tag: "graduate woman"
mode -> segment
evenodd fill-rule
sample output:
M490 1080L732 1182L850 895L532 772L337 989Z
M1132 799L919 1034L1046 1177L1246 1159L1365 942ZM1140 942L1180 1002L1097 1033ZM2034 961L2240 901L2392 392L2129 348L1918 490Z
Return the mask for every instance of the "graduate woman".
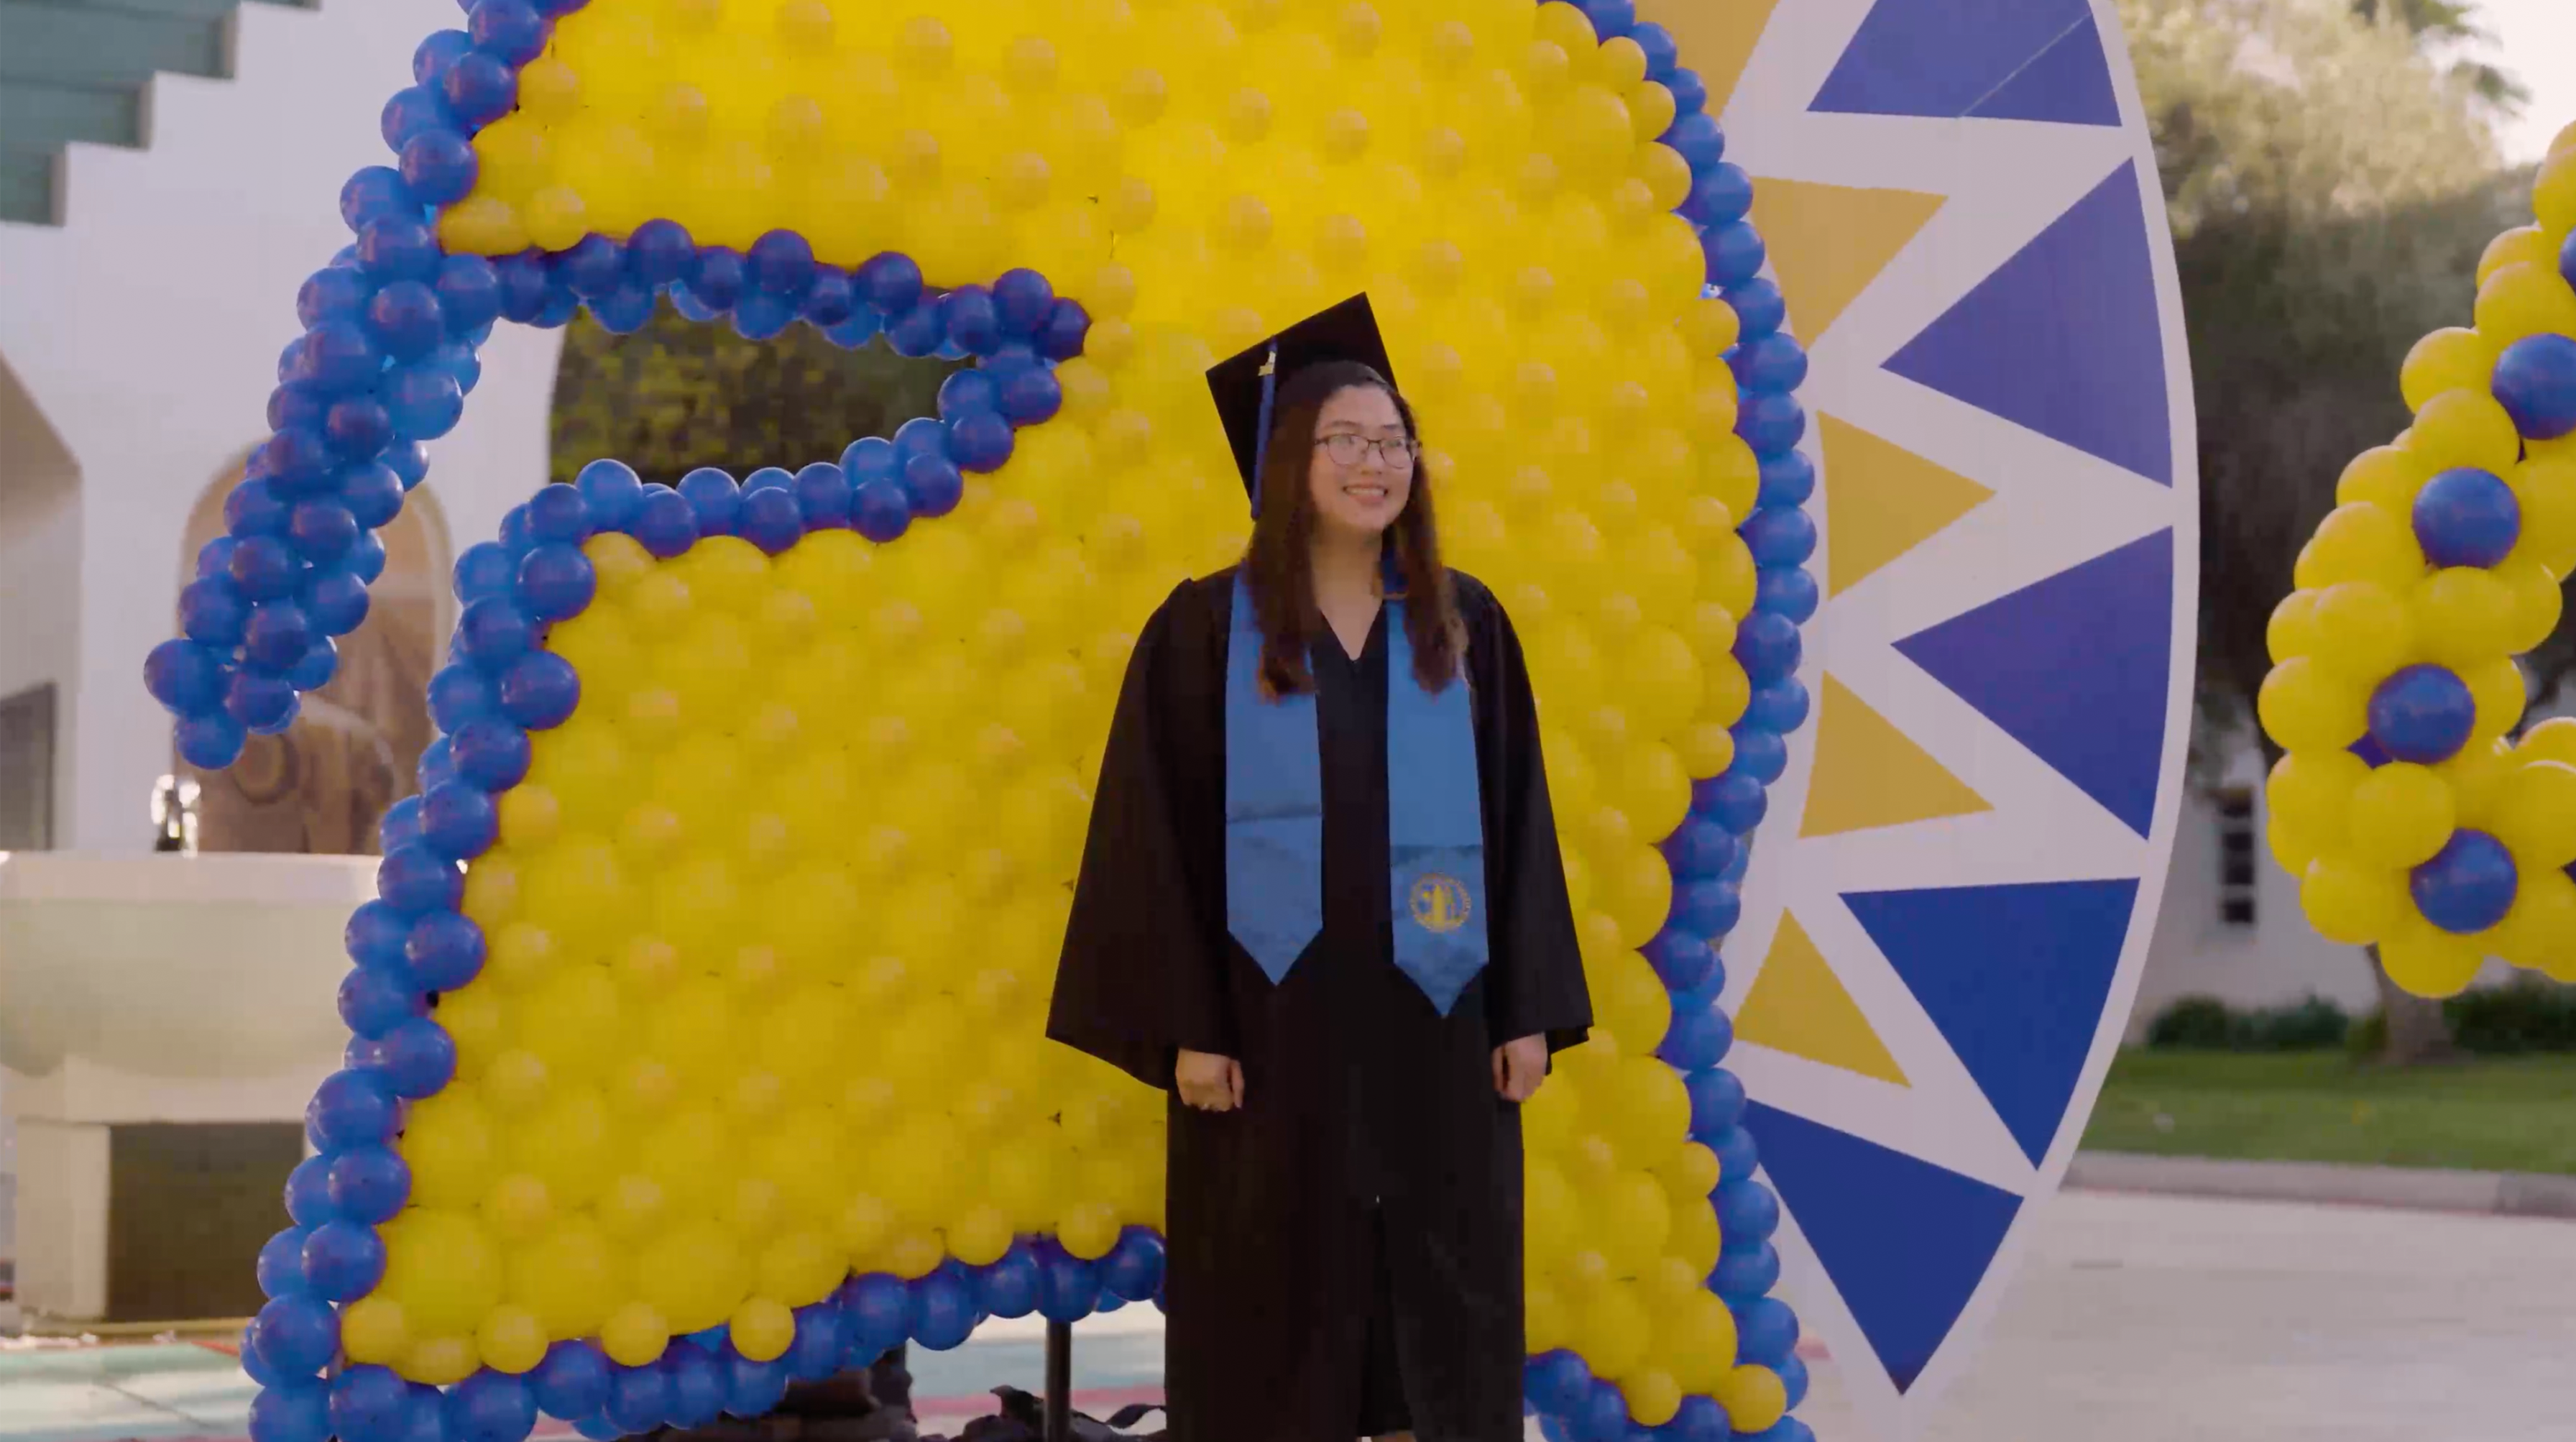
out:
M1516 1442L1523 1434L1522 1103L1543 1081L1551 1052L1581 1041L1591 1020L1520 647L1501 607L1481 583L1442 567L1418 439L1363 295L1211 370L1210 385L1254 499L1254 536L1241 566L1179 587L1143 628L1111 727L1054 999L1049 1034L1173 1094L1168 1173L1167 1400L1173 1442L1342 1442L1362 1435L1439 1442Z

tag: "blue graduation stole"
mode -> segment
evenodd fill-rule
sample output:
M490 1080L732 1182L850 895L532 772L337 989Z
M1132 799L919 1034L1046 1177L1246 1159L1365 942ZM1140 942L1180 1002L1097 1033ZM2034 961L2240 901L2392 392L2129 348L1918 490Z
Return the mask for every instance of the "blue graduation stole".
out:
M1394 960L1444 1017L1488 961L1482 823L1471 697L1463 676L1435 694L1414 678L1412 650L1400 597L1385 601L1389 642L1388 767ZM1227 677L1226 800L1228 929L1275 985L1281 982L1322 927L1323 898L1321 761L1316 702L1311 692L1266 699L1258 688L1262 643L1246 581L1238 575L1234 588Z

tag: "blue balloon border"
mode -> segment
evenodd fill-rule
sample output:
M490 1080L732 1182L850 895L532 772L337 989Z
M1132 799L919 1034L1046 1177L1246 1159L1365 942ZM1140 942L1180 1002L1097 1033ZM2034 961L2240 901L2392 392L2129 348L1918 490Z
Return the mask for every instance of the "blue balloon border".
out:
M910 259L889 252L849 272L818 263L800 236L772 231L745 252L698 246L672 221L494 261L442 251L431 221L473 190L473 134L514 107L517 75L582 0L473 0L466 29L434 33L414 53L414 84L387 103L380 125L399 166L362 169L341 192L342 217L358 237L298 294L304 333L282 354L268 440L254 454L182 599L183 637L154 649L146 685L177 717L181 754L208 770L231 763L248 734L281 732L337 667L331 638L356 629L385 556L376 534L428 472L426 444L452 428L481 373L476 351L500 319L560 327L586 306L612 332L640 329L665 293L694 321L727 316L747 338L772 339L801 318L846 347L883 333L900 353L977 359L942 389L940 418L911 421L888 448L901 462L891 479L867 442L798 471L694 472L679 489L644 486L619 462L594 462L572 487L549 487L458 560L456 659L429 687L441 734L420 763L423 791L386 815L378 897L351 918L341 1007L354 1032L346 1068L324 1081L306 1115L316 1152L288 1182L289 1227L263 1248L258 1273L269 1302L244 1336L243 1363L263 1389L252 1405L253 1442L370 1442L426 1436L517 1442L546 1410L595 1437L767 1412L792 1378L822 1377L909 1340L937 1349L960 1345L984 1315L1077 1318L1156 1294L1161 1239L1134 1227L1101 1263L1080 1262L1046 1238L1022 1238L991 1268L948 1261L923 1280L852 1276L828 1300L797 1310L796 1340L778 1361L750 1362L718 1328L675 1340L657 1363L621 1368L589 1340L558 1343L525 1378L485 1368L445 1391L363 1364L337 1371L337 1311L381 1281L385 1250L376 1230L407 1198L409 1173L393 1149L405 1100L433 1095L454 1073L454 1044L431 1016L429 977L453 990L480 968L483 938L462 912L462 862L492 844L498 795L525 773L529 731L560 724L578 703L578 675L543 646L546 625L579 613L596 586L579 541L615 529L670 557L706 534L744 534L775 554L816 529L852 528L882 543L953 506L960 473L998 468L1016 429L1054 414L1053 363L1078 354L1089 319L1029 270L933 296ZM1757 602L1740 624L1735 653L1755 686L1727 772L1696 785L1689 820L1662 846L1676 880L1673 920L1646 950L1673 997L1673 1023L1658 1054L1686 1078L1693 1136L1716 1151L1723 1175L1711 1199L1728 1243L1707 1283L1737 1318L1740 1361L1774 1369L1796 1407L1806 1391L1794 1315L1775 1297L1777 1198L1757 1179L1742 1083L1719 1065L1732 1041L1717 949L1735 922L1753 833L1786 761L1784 737L1808 720L1798 627L1815 613L1813 467L1797 450L1807 420L1794 394L1807 369L1748 214L1754 192L1668 31L1635 19L1632 0L1584 0L1598 38L1634 40L1677 104L1664 140L1692 165L1693 190L1677 210L1701 232L1709 288L1738 314L1739 432L1761 465L1757 507L1738 528L1758 566ZM1623 1392L1562 1349L1528 1360L1525 1392L1549 1436L1576 1442L1812 1442L1794 1415L1758 1433L1732 1432L1721 1409L1701 1404L1652 1429L1631 1420Z

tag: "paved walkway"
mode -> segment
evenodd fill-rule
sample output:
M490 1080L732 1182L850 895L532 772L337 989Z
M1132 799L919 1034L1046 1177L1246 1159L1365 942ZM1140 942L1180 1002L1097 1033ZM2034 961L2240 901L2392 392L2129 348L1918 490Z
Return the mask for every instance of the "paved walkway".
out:
M2471 1442L2561 1442L2576 1435L2576 1393L2566 1381L2576 1356L2576 1228L2563 1221L2073 1192L2054 1203L1981 1357L1919 1442ZM0 1353L0 1442L112 1442L117 1439L240 1438L251 1385L225 1357L185 1346ZM1042 1377L1040 1331L1025 1323L994 1325L954 1354L914 1354L917 1396L961 1401L925 1407L925 1424L955 1428L962 1407L996 1384L1036 1390ZM1159 1316L1148 1307L1093 1320L1079 1331L1076 1386L1113 1406L1159 1381ZM1823 1361L1805 1415L1825 1442L1862 1442Z

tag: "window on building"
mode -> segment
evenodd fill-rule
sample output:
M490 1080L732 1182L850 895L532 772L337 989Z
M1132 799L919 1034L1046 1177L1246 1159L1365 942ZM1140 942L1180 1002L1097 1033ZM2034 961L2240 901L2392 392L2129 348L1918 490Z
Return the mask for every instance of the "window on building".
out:
M2256 884L2259 868L2255 794L2252 788L2239 786L2220 791L2216 799L2219 852L2218 902L2221 921L2228 926L2251 927L2256 922Z

